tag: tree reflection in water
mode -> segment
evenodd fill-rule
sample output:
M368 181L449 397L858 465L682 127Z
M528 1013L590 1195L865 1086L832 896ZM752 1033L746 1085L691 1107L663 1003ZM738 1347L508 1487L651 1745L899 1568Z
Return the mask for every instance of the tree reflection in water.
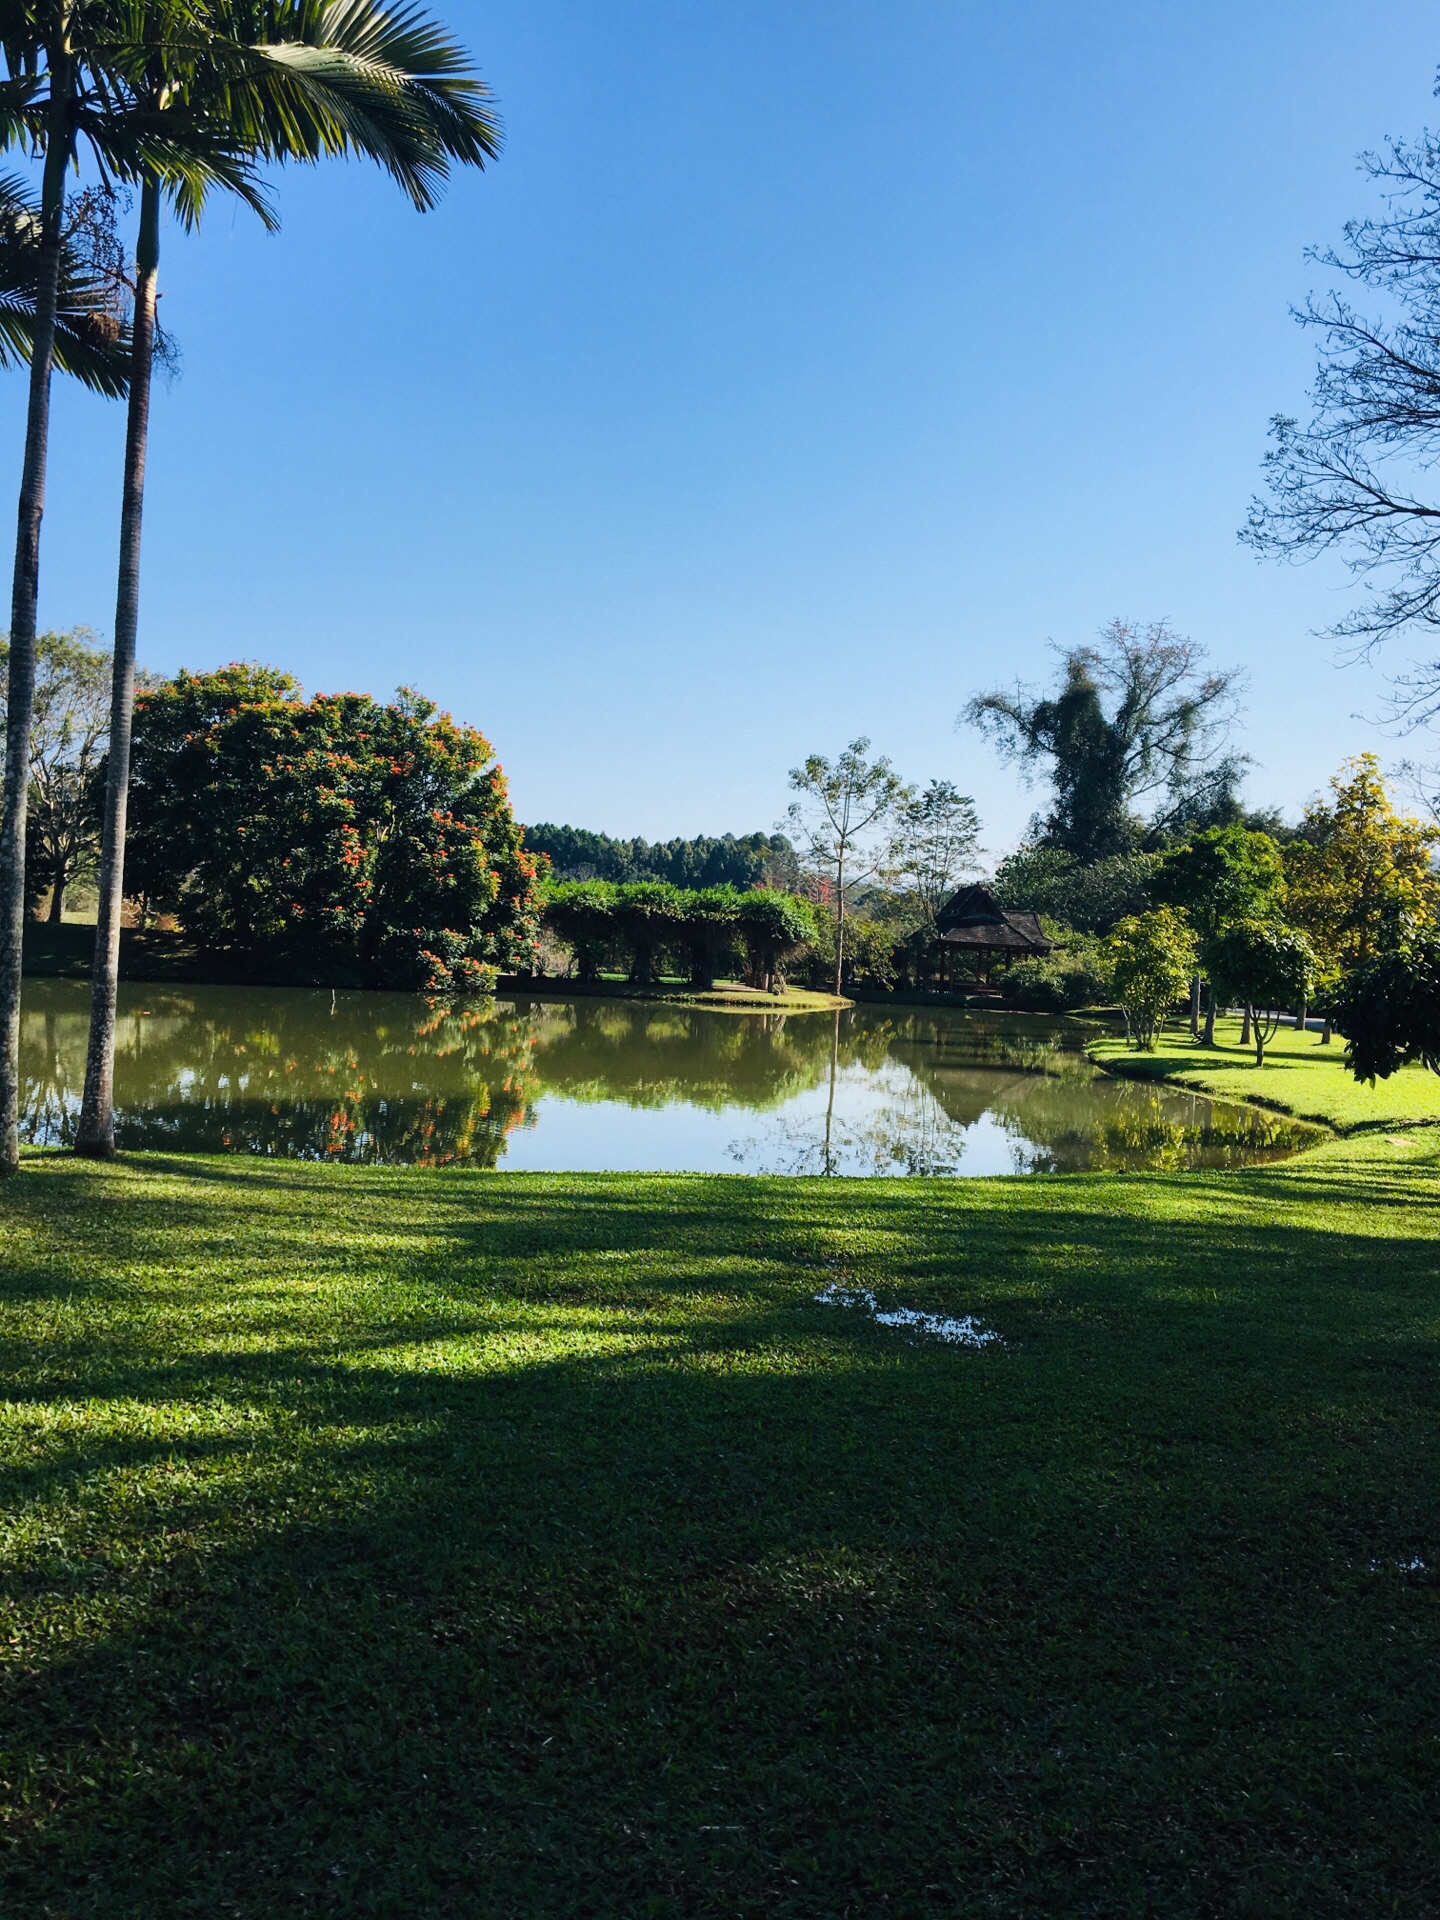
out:
M612 1148L620 1165L644 1164L625 1153L627 1123L681 1143L653 1163L834 1176L1238 1165L1296 1149L1309 1133L1278 1116L1098 1075L1080 1054L1082 1032L1071 1023L865 1007L837 1015L738 1014L620 1000L437 1002L400 995L132 985L123 990L117 1048L118 1137L122 1149L229 1150L326 1160L497 1167L519 1129L536 1130L524 1158L533 1166L577 1164L547 1154L547 1115L565 1110L588 1126L588 1165ZM28 982L22 1032L26 1139L42 1145L69 1141L82 1088L87 1008L82 982ZM746 1134L734 1125L745 1115L769 1117Z

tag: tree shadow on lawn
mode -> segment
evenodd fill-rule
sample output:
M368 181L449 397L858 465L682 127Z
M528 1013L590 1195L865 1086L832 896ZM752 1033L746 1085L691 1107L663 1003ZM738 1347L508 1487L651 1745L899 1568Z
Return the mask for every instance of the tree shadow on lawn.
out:
M175 1280L146 1283L142 1315L85 1344L8 1343L32 1404L61 1393L121 1430L62 1435L26 1490L50 1495L19 1555L10 1598L22 1652L5 1712L8 1843L0 1878L21 1912L103 1915L506 1915L1341 1914L1417 1909L1437 1898L1435 1589L1396 1564L1435 1554L1428 1443L1434 1244L1287 1224L1267 1207L1164 1224L1070 1182L1026 1203L746 1182L742 1200L701 1181L607 1203L582 1181L405 1189L405 1176L356 1183L351 1223L393 1236L332 1253L322 1216L303 1271L264 1298L182 1277L187 1199L167 1203ZM811 1297L833 1278L911 1304L983 1315L1008 1344L972 1353L914 1339ZM236 1288L258 1280L264 1242L235 1249ZM162 1421L200 1407L210 1430L177 1438ZM130 1401L153 1410L155 1437L123 1428ZM204 1202L209 1232L230 1232L219 1192ZM167 1346L188 1303L193 1344Z

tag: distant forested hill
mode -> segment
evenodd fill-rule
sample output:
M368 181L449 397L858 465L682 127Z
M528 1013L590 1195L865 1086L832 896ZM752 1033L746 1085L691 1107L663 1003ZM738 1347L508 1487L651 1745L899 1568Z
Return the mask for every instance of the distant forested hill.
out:
M557 880L600 879L619 882L659 879L681 888L696 889L725 884L748 889L767 876L767 868L783 867L794 855L785 836L759 833L678 839L652 844L641 838L617 839L601 833L544 822L524 829L525 846L548 854Z

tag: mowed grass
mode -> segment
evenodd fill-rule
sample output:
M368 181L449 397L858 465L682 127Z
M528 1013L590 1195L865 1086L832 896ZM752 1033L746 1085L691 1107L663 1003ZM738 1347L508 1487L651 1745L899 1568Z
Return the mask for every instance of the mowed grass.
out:
M0 1910L22 1916L814 1916L1416 1916L1440 1911L1440 1609L1435 1370L1440 1336L1440 1135L1418 1129L1407 1146L1374 1135L1244 1174L873 1183L655 1177L490 1176L155 1157L106 1168L41 1156L0 1192L6 1510ZM895 1304L979 1317L1005 1344L967 1352L813 1298L833 1281Z
M1345 1065L1345 1043L1341 1035L1323 1045L1320 1033L1282 1027L1267 1045L1265 1065L1256 1067L1253 1047L1240 1047L1241 1021L1224 1017L1217 1022L1217 1046L1208 1049L1194 1042L1184 1021L1173 1021L1153 1054L1138 1052L1111 1035L1091 1043L1088 1050L1096 1062L1134 1077L1163 1079L1230 1099L1256 1101L1344 1131L1440 1121L1440 1078L1415 1065L1371 1086L1356 1080Z

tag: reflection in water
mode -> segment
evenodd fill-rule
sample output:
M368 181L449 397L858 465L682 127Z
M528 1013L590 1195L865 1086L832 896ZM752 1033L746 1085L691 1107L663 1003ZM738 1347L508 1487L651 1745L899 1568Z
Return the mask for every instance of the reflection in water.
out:
M316 1159L561 1169L685 1169L835 1175L941 1175L1240 1165L1295 1150L1314 1133L1282 1117L1096 1074L1080 1054L1081 1032L1071 1023L932 1010L858 1008L839 1015L738 1014L620 1001L436 1003L409 996L256 988L129 986L123 987L117 1041L118 1140L123 1149L229 1150ZM41 1145L70 1140L82 1086L89 990L80 982L27 982L22 1029L25 1138Z

